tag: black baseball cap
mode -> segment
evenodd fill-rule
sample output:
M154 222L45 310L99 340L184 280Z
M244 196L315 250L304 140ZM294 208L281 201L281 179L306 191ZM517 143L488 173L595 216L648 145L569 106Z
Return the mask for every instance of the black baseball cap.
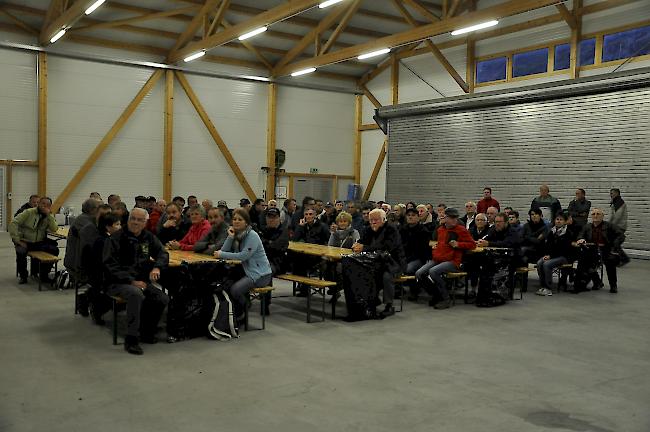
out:
M452 218L458 218L459 216L459 211L456 209L452 207L449 207L445 209L445 215Z
M269 217L280 217L280 210L276 208L268 208L265 213L266 216Z

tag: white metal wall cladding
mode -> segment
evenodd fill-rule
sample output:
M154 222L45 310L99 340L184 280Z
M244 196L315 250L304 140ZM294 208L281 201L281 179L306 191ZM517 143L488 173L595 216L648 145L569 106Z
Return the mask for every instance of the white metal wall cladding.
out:
M541 184L549 184L552 196L558 197L564 209L574 196L575 188L585 188L593 207L601 207L609 214L609 188L618 187L628 204L629 220L627 247L646 250L650 248L650 227L645 219L650 212L648 193L650 183L650 86L605 93L577 96L477 109L464 109L391 119L387 173L387 201L392 202L441 202L463 209L464 202L479 199L484 186L491 186L495 198L504 206L511 206L525 215Z

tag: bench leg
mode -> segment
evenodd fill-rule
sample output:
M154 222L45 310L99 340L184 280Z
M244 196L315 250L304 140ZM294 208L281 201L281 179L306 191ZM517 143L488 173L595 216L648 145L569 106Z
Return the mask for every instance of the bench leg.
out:
M332 299L332 304L331 319L334 320L336 319L335 311L336 309L336 305L337 301L338 291L335 291L334 295Z
M322 288L319 290L322 296L322 321L325 321L325 305L326 301L325 299L326 293L326 289L324 288Z
M400 289L400 302L399 311L397 312L402 312L403 308L403 302L405 294L405 284L403 283L399 285Z
M74 312L76 316L79 313L78 308L78 295L79 287L76 283L76 280L74 283L74 297L75 295L74 302Z
M266 298L266 294L261 294L260 299L262 310L262 330L266 329L265 328L265 321L266 313L265 315Z
M253 303L252 302L250 295L249 293L246 304L245 303L244 320L244 330L247 331L248 331L249 323L248 324L249 316L249 303Z
M469 273L466 277L465 275L464 286L464 304L468 304L469 296Z
M36 260L37 266L36 274L35 277L37 278L38 282L38 291L40 292L42 289L42 284L40 270L41 264L40 260ZM31 259L34 260L34 258Z
M117 308L118 307L117 303L113 298L112 302L113 310L113 321L112 325L113 341L113 345L117 345L117 317L118 313Z
M307 294L307 323L309 323L311 322L310 317L311 319L311 302L312 288L310 287L308 287Z

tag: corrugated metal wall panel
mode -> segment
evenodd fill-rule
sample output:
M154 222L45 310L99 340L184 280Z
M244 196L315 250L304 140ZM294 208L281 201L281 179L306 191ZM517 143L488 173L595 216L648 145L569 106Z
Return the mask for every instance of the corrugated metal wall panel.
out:
M609 188L620 187L629 207L628 247L648 250L650 243L650 230L642 218L650 212L647 190L650 186L650 87L532 102L479 109L462 110L391 119L387 182L387 201L394 202L408 200L442 202L462 208L464 201L479 199L483 186L490 185L496 199L525 213L542 183L548 183L552 194L566 207L574 195L575 188L584 187L594 206L603 207L608 214Z
M0 159L22 159L35 160L37 156L37 88L36 55L32 53L0 49Z

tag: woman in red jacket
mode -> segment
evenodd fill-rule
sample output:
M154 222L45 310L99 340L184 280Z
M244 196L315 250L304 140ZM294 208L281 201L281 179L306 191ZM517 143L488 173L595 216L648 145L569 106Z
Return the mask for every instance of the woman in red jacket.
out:
M170 241L167 246L171 249L179 249L187 251L192 251L195 243L205 236L211 229L210 223L205 219L204 210L200 205L193 205L188 211L192 225L186 235L180 241Z
M447 208L445 211L445 219L444 224L438 227L436 231L437 237L437 243L433 250L432 255L433 259L416 271L416 279L421 282L428 278L434 285L438 291L442 300L436 303L433 300L429 303L437 309L444 309L449 308L451 302L450 297L445 285L442 275L447 272L457 271L461 263L464 251L474 249L476 244L471 235L463 225L458 223L459 212L454 208Z

